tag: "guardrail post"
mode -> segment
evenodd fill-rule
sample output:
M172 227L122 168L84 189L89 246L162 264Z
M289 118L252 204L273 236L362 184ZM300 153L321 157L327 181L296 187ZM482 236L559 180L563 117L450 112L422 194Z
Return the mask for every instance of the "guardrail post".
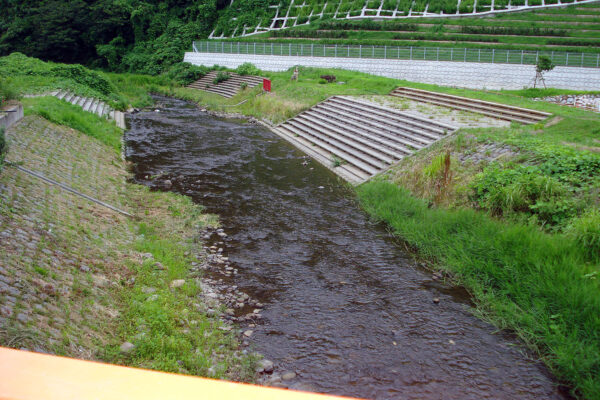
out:
M581 53L581 67L583 67L584 61L584 53Z
M271 55L273 55L273 43L271 43Z
M222 46L221 51L221 53L224 53L224 42L221 42Z
M372 58L374 58L374 47L375 47L373 44L372 49Z
M451 48L451 54L450 61L453 61L453 48Z
M289 56L291 56L291 43L289 43Z
M494 63L495 53L495 49L492 49L492 63Z
M314 55L314 44L311 44L311 57L315 56Z
M553 63L554 59L554 51L552 51L551 54L551 60Z
M466 62L466 60L467 48L464 48L464 62Z
M362 58L362 45L359 45L359 58Z
M409 58L412 62L413 58L413 48L411 45L410 50L410 54Z
M539 51L536 51L536 65L538 63L539 57Z
M566 61L565 65L568 66L569 64L569 54L567 51L566 56Z
M523 64L524 58L524 50L522 50L521 53L521 64Z
M424 47L424 55L423 60L426 60L426 49L428 48Z
M439 61L439 48L440 47L436 48L436 61Z
M347 57L350 58L350 45L348 45L347 48Z
M337 44L335 44L334 53L334 57L337 57Z
M481 60L481 49L477 49L479 50L478 53L478 62L482 61Z
M597 61L596 66L597 68L600 67L600 54L598 54L597 57Z
M254 49L253 50L253 54L256 55L256 42L254 42L254 47L253 45Z
M387 59L387 45L385 45L384 48L384 59Z

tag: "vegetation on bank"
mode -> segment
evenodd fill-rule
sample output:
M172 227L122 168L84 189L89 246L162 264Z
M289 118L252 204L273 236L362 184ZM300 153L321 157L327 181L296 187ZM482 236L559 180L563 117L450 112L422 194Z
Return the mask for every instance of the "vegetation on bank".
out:
M585 398L597 398L600 394L600 323L599 265L586 258L583 246L568 235L542 233L534 226L498 221L482 213L463 208L457 209L431 208L427 202L416 198L407 191L392 183L379 180L359 186L358 194L363 206L375 218L388 224L396 235L444 270L450 273L457 282L469 289L478 305L478 313L500 328L513 331L538 353L560 380L572 386L574 392Z

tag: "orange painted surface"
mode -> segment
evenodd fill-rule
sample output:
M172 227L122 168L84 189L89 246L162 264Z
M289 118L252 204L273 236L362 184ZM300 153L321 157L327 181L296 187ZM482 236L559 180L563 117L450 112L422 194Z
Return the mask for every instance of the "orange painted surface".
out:
M4 348L0 348L0 399L5 400L163 400L175 399L180 400L227 400L232 399L255 400L325 400L342 399L341 397L329 396L208 379L132 368L73 359Z

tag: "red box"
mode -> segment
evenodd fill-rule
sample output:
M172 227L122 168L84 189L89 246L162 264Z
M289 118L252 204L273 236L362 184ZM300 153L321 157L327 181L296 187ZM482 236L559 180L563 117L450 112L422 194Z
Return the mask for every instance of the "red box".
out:
M267 79L263 79L263 90L270 92L271 90L271 80Z

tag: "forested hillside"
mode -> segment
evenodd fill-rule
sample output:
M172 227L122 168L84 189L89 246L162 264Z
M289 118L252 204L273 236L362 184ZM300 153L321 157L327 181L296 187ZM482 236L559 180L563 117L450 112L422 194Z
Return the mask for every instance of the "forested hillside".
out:
M217 17L217 0L169 0L161 1L113 0L0 0L0 57L17 51L40 59L72 63L81 63L97 67L107 68L114 71L131 71L154 74L162 72L170 65L181 60L183 51L190 48L192 40L204 37L210 32Z

